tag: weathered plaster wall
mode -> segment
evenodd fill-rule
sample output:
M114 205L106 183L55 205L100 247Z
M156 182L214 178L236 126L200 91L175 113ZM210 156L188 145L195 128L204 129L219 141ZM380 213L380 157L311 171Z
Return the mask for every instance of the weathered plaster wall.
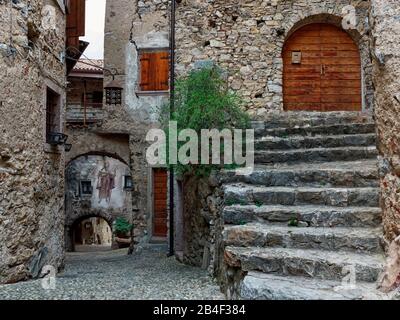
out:
M113 222L117 217L125 217L128 221L132 221L132 195L130 190L124 189L124 175L130 175L129 166L119 160L105 156L93 155L89 155L80 157L70 162L66 170L66 216L65 220L66 246L67 250L71 250L72 246L71 241L71 231L75 223L83 218L96 216L105 218L111 226ZM92 194L85 195L81 191L80 185L82 180L87 181L91 181L91 185L93 190Z
M133 193L133 208L136 241L147 241L151 235L152 207L151 169L146 160L146 150L149 144L144 140L149 129L158 126L158 110L168 99L168 93L159 93L145 94L138 92L139 73L138 56L138 49L160 48L164 49L169 47L168 34L168 18L167 5L168 1L164 0L156 1L137 1L121 0L119 1L107 1L106 10L104 66L108 69L113 70L118 74L115 78L121 85L123 89L123 104L119 106L105 106L104 120L100 130L104 132L117 132L129 134L130 164L133 179L136 183ZM112 78L106 71L104 83L110 82Z
M365 108L372 109L373 92L371 76L371 60L368 47L369 41L368 9L369 1L347 0L274 0L270 1L236 0L227 2L223 0L209 1L187 0L178 4L177 15L177 36L176 34L178 73L184 73L199 60L213 60L229 73L228 80L232 89L237 90L244 99L248 110L253 116L263 116L269 111L281 111L283 107L282 96L282 73L283 65L281 54L285 39L295 29L311 22L326 22L341 26L342 9L347 5L353 5L357 11L357 30L349 32L360 48L362 59L364 84Z
M62 267L64 254L63 244L64 153L62 149L50 148L45 142L45 108L46 84L61 94L61 124L65 101L65 65L62 56L65 44L65 16L55 2L48 0L43 1L33 0L28 3L24 1L0 1L0 148L0 282L14 282L36 276L44 264L49 264L57 268ZM44 29L42 22L42 10L45 5L52 5L57 23L55 28Z
M130 117L141 123L157 122L158 118L158 109L167 101L168 93L140 93L138 88L139 76L139 71L138 50L143 49L169 49L169 25L167 13L167 0L157 1L158 5L153 5L151 1L131 1L124 0L116 2L107 1L105 36L105 67L116 71L120 75L115 78L120 81L124 90L124 106ZM112 79L109 75L105 79L105 84Z

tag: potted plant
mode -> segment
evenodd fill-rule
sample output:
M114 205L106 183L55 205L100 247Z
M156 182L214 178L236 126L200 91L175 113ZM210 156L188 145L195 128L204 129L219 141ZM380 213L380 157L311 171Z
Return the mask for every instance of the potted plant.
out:
M126 219L122 217L118 217L120 218L117 218L114 224L114 230L115 240L117 243L119 248L122 248L129 247L131 240L130 233L132 229L133 225Z

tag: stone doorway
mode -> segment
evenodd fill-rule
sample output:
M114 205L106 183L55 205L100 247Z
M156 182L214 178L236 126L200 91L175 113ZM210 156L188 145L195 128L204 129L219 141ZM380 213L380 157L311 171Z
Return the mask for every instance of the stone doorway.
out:
M287 39L283 51L283 85L284 107L285 111L294 110L321 111L362 111L361 61L359 48L350 35L340 28L328 23L312 23L298 29Z
M72 228L72 240L74 251L79 252L107 251L112 249L112 229L108 222L104 219L100 217L90 217L79 220L75 222Z

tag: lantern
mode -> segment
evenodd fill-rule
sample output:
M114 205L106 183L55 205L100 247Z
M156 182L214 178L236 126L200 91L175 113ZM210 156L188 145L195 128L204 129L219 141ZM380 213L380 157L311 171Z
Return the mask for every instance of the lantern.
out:
M110 83L105 86L106 94L106 104L109 105L120 105L122 101L122 91L123 89L119 84L113 77L113 79Z

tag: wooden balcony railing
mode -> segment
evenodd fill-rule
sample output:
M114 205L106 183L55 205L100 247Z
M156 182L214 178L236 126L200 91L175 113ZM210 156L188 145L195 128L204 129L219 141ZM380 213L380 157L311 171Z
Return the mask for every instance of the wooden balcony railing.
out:
M102 103L85 103L84 105L80 103L68 103L66 113L66 122L72 124L84 124L84 125L98 122L103 119L103 114Z

